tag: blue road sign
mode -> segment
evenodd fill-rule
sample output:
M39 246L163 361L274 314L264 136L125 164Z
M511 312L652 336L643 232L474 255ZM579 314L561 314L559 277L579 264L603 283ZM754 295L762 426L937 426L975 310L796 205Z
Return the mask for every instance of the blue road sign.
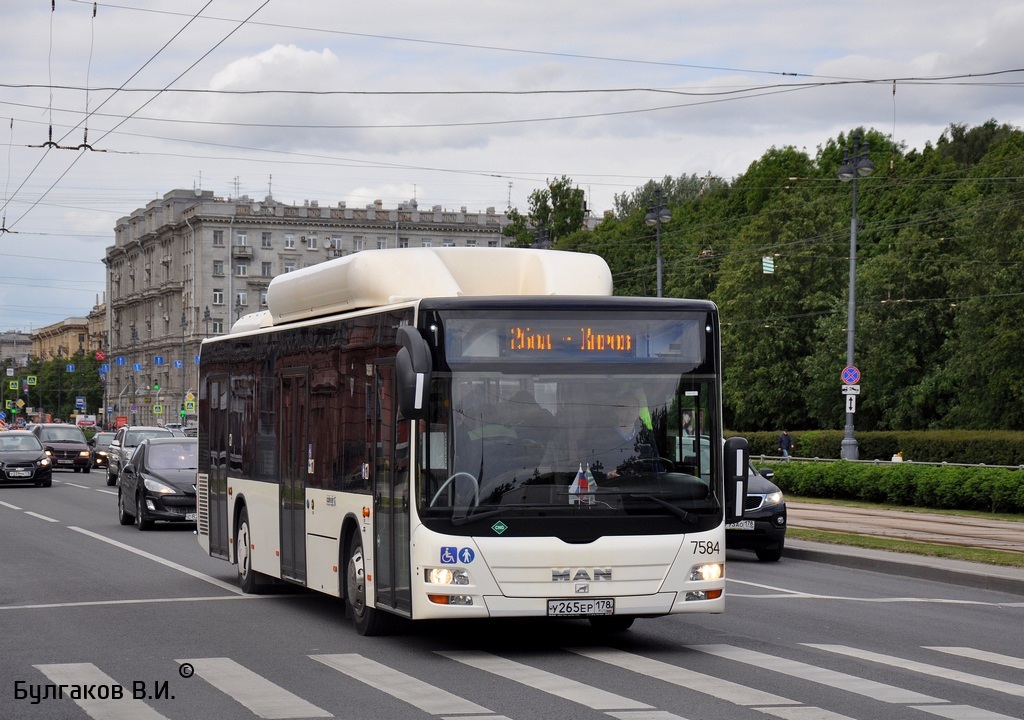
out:
M859 383L861 378L861 374L858 368L854 366L847 366L842 372L841 376L843 384L850 385Z
M122 356L119 356L115 358L115 363L119 366L123 366L127 364L127 362L126 358Z
M164 357L162 356L154 356L154 365L159 366L160 366L164 364Z

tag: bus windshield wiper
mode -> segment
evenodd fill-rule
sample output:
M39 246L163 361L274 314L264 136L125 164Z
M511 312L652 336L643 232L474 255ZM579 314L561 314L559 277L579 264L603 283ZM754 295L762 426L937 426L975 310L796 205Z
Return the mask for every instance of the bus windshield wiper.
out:
M685 522L689 524L696 524L698 521L697 517L691 513L675 505L653 495L647 494L629 494L628 497L632 498L645 499L650 500L660 505L665 508Z

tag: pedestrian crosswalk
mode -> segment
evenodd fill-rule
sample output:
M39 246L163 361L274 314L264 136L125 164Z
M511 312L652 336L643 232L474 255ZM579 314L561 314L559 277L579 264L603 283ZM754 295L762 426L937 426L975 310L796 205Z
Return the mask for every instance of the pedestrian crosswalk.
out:
M657 658L604 646L570 647L524 658L476 650L437 650L401 664L403 668L436 668L434 661L451 664L428 680L357 653L298 655L270 674L261 662L262 675L241 659L209 657L167 659L168 675L175 678L174 692L156 685L157 697L124 677L117 679L105 669L88 662L41 664L32 666L42 675L16 689L16 700L34 706L61 703L61 711L42 715L68 717L71 704L92 720L176 720L187 716L198 701L210 709L206 717L274 719L371 717L364 710L378 703L407 708L402 717L471 720L516 720L516 708L525 708L523 717L532 717L547 703L577 707L581 717L607 717L619 720L698 720L711 707L715 717L776 718L783 720L871 720L883 716L937 717L952 720L1021 720L1024 716L1024 682L1014 672L1024 667L1024 658L967 647L921 647L902 658L842 644L807 644L785 647L785 656L727 644L687 645ZM314 699L301 697L312 676L319 676ZM202 697L176 708L173 698L194 692ZM505 687L505 693L480 692L495 687ZM963 702L966 686L975 704ZM1020 708L1013 715L993 709ZM862 671L867 677L849 672L850 666ZM974 673L959 668L969 661ZM990 667L995 677L977 672ZM515 703L494 699L515 696ZM439 677L459 680L438 684ZM785 696L768 689L786 688ZM988 707L976 700L991 697ZM849 710L864 707L863 715Z

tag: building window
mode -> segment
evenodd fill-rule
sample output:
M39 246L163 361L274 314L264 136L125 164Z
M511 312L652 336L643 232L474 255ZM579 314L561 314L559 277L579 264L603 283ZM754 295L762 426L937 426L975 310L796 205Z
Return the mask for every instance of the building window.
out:
M421 246L427 248L432 247L432 242L430 238L422 238L421 241Z
M243 277L247 276L248 263L244 262L239 262L236 266L236 277Z
M261 277L272 277L272 262L263 261L261 265Z
M497 240L489 240L488 243L488 247L499 247L499 244Z
M213 260L213 276L224 276L224 261L220 260Z
M337 250L342 250L342 237L339 235L332 235L330 239L330 248Z
M212 320L212 332L215 334L224 334L224 325L223 320Z
M353 251L356 252L364 250L364 240L362 236L355 236L353 239Z
M445 247L453 247L455 246L455 242L453 239L449 238L444 238L442 242L442 246Z
M386 236L377 236L377 249L387 249L388 245Z
M272 232L263 232L261 238L261 247L265 249L272 249Z
M318 237L315 235L307 235L307 250L314 250L318 249Z
M400 237L398 241L398 248L409 248L409 237Z
M284 272L289 273L295 271L296 267L296 262L293 260L289 260L284 262Z
M247 231L236 231L236 240L235 244L242 246L247 246Z
M224 230L213 230L213 245L216 247L224 247Z
M223 289L216 289L216 287L213 291L213 304L218 305L224 305L224 296Z
M260 307L267 307L267 290L260 290Z
M466 247L476 247L477 243L478 242L474 239L468 239L466 242Z
M247 291L243 290L238 292L236 297L237 305L242 306L248 306L248 300Z
M289 233L284 235L284 249L295 249L295 238L294 234Z

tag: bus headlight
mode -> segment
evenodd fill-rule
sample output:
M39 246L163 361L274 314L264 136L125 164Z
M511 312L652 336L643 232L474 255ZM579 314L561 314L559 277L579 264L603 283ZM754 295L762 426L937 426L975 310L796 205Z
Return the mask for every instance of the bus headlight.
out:
M722 564L718 563L710 563L706 564L696 565L692 567L689 575L689 581L713 581L722 578L724 574L724 568Z
M442 568L427 568L425 571L425 581L430 584L447 585L468 585L469 581L468 572L464 569Z

